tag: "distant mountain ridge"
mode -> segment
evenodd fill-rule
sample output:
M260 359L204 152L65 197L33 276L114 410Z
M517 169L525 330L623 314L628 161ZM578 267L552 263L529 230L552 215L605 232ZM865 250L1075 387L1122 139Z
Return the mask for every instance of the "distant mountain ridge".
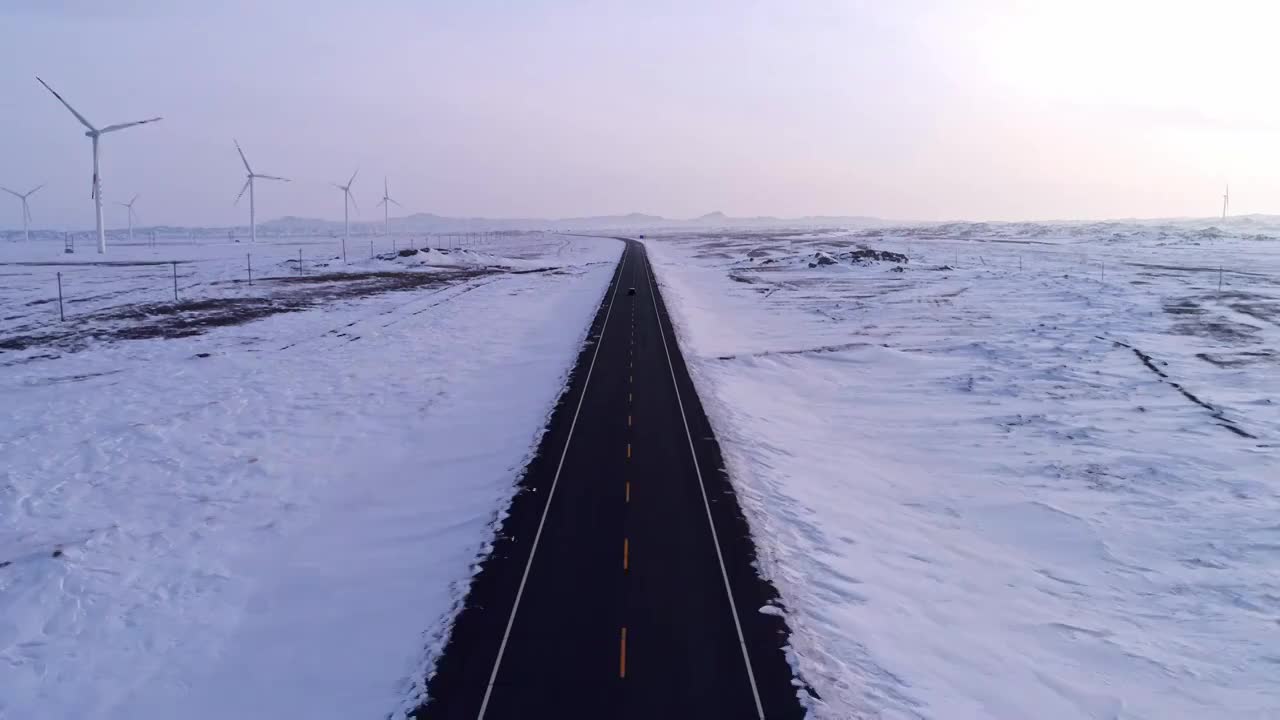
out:
M718 210L694 218L677 219L636 212L618 215L603 215L554 219L520 218L448 217L428 212L390 218L391 231L397 233L443 234L492 231L541 230L572 232L611 231L636 233L643 230L750 229L782 229L837 228L860 230L875 228L964 228L966 232L981 232L984 227L1027 226L1089 228L1100 232L1112 227L1133 226L1205 229L1217 229L1230 232L1280 235L1280 215L1252 214L1227 217L1125 218L1102 220L974 221L968 220L916 221L892 220L863 216L805 216L789 218L770 216L732 217ZM285 216L259 224L259 233L271 236L341 236L343 222L295 216ZM136 233L145 236L154 231L161 237L188 236L193 238L244 237L249 233L245 225L210 227L154 225L134 228ZM90 229L70 229L32 228L32 239L53 240L69 236L81 237L90 233ZM351 223L352 233L362 235L383 233L382 220L361 220ZM15 239L22 230L0 228L0 239ZM123 237L125 230L111 227L106 233L111 237Z
M489 230L591 230L617 228L641 228L746 227L838 225L856 227L883 224L883 220L861 216L821 216L790 218L764 216L735 218L717 211L690 219L676 219L636 212L620 215L605 215L554 219L532 218L509 218L449 217L424 212L389 219L390 229L394 232L471 232ZM259 230L271 233L314 233L341 232L342 222L287 216L259 224ZM352 230L359 228L361 232L382 228L382 221L352 222Z

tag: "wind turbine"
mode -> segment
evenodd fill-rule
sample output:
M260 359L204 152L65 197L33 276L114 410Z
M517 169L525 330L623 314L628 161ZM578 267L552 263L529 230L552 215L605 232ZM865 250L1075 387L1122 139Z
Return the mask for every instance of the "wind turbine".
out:
M1225 187L1225 191L1223 197L1223 206L1222 219L1225 220L1227 216L1229 200L1229 183Z
M256 242L256 227L254 181L258 178L290 182L287 178L254 173L237 141L233 140L247 172L247 179L245 184L236 199L236 205L248 189L250 200L250 220L251 242Z
M337 188L344 192L344 242L349 239L349 206L354 205L358 212L358 205L355 201L350 189L358 172L358 168L353 174L346 185L332 184Z
M22 204L24 236L26 242L30 242L29 229L29 224L31 217L28 204L28 198L44 186L43 184L36 187L24 194L16 192L7 188L0 188L0 189L20 199Z
M128 216L128 231L130 244L133 240L133 225L135 217L135 212L133 208L139 195L135 194L131 200L127 203L116 202L117 205L127 208Z
M384 236L389 235L389 210L390 204L394 204L398 207L403 207L400 203L389 196L388 186L386 177L384 175L384 195L379 205L384 206Z
M101 192L101 179L99 171L99 142L102 135L135 126L160 121L162 117L155 117L144 120L112 125L99 129L94 126L46 83L37 76L37 80L57 98L87 129L85 135L92 139L93 174L91 195L95 202L95 211L98 242L98 252L101 254L106 252L106 240L103 219Z

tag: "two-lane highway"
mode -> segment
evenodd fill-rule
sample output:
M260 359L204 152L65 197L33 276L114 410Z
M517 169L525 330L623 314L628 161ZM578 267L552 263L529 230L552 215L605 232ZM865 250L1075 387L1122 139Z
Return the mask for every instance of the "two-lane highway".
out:
M790 718L804 715L782 649L787 631L777 616L758 612L774 595L753 570L754 550L710 429L688 375L642 244L629 240L567 390L526 473L492 553L473 582L417 718Z

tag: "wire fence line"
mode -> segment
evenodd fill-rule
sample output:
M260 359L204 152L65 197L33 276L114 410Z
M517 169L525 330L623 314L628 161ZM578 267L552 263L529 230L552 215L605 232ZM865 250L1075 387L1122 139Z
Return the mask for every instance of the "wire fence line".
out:
M227 256L216 258L221 268L201 279L200 266L211 259L193 258L162 260L136 260L104 264L112 269L114 277L106 282L125 286L106 293L97 288L87 292L77 292L77 277L83 278L83 265L68 263L48 263L63 268L54 271L48 300L24 296L24 306L56 301L59 323L101 310L101 306L80 315L69 312L69 305L108 299L115 301L110 306L135 304L144 301L138 296L162 293L174 304L210 296L199 290L218 285L251 287L254 283L310 274L343 274L347 267L364 259L363 253L347 254L346 238L341 238L337 253L330 250L308 254L305 248L298 247L296 256L286 256L277 249L262 251L255 257L253 250L246 250L240 278L226 271L232 260ZM408 235L382 235L368 239L368 260L408 257L424 252L448 253L489 245L498 240L515 235L516 231L456 233L418 236ZM65 272L69 267L82 270L75 275ZM362 246L365 238L352 238L353 243ZM122 274L128 268L137 268L137 272Z
M1248 259L1234 256L1227 258L1232 262L1222 262L1220 258L1189 257L1185 254L1207 251L1202 247L1143 247L1124 253L1121 248L1100 246L1089 250L1068 246L1027 247L1016 252L994 244L984 244L982 251L967 242L898 237L858 238L864 244L879 244L901 247L912 260L951 266L958 269L976 267L1007 271L1040 271L1051 269L1071 275L1089 276L1101 282L1125 280L1130 281L1132 272L1176 273L1184 276L1194 286L1226 292L1235 282L1260 280L1280 286L1280 273L1272 273L1248 264ZM1204 282L1194 282L1203 277Z

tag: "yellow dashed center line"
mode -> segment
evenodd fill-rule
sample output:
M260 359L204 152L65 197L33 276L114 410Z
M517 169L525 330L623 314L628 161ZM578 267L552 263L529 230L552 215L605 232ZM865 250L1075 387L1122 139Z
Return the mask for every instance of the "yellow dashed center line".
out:
M625 626L621 628L620 660L619 673L620 678L626 678L626 648L627 630Z
M620 646L619 677L625 680L626 674L626 639L627 631L625 625L621 630ZM623 572L629 571L629 539L624 537L623 552ZM625 503L630 503L630 480L625 482ZM634 346L634 304L632 314L632 327L629 345ZM633 347L629 347L629 369L634 367L633 357L634 351ZM628 442L626 451L628 460L632 455L631 444ZM627 419L627 426L632 427L633 422L632 415L628 414ZM634 376L629 374L628 383L634 385ZM632 403L633 395L629 391L628 396L628 403Z

